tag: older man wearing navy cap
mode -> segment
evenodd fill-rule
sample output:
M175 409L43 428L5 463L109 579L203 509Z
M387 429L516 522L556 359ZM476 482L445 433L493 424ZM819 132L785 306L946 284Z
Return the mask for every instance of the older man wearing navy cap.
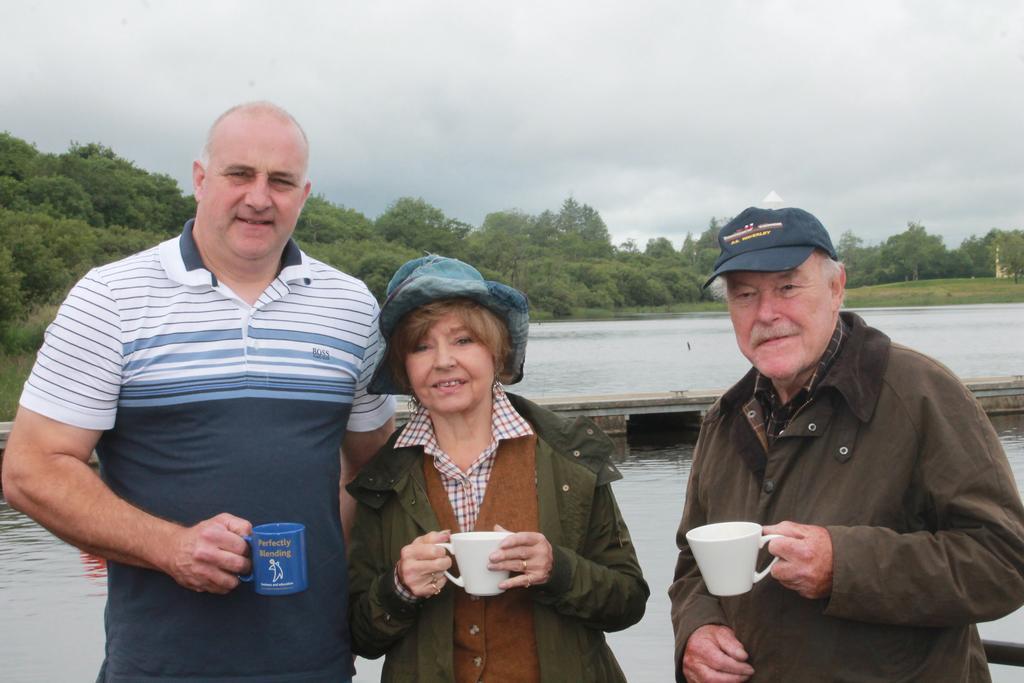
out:
M997 619L1024 604L1024 510L999 439L971 394L951 372L930 358L893 342L853 313L841 312L846 276L826 229L812 214L797 208L748 208L719 231L720 255L706 287L719 277L740 350L754 367L711 408L702 424L677 541L680 550L671 594L677 680L730 682L749 680L990 681L976 622ZM779 534L767 547L777 559L768 578L741 595L720 598L708 592L686 538L687 531L709 523L740 520L762 523L765 534Z

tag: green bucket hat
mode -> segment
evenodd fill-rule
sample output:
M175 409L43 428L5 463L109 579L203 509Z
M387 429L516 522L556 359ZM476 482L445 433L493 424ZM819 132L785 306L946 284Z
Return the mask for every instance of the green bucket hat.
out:
M510 349L504 368L511 377L509 384L522 380L529 323L527 297L521 292L507 285L487 280L473 267L457 259L435 255L429 255L408 261L398 269L388 284L385 301L381 309L379 327L385 343L389 343L391 336L404 316L417 308L435 301L459 298L471 299L486 307L504 322L509 333ZM368 386L368 392L376 394L403 394L384 356Z

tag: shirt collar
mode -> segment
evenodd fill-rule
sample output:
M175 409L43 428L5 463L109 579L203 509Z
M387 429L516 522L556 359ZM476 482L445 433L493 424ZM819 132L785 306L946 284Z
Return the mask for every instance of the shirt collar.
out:
M215 275L206 268L193 236L194 218L185 223L181 235L163 243L159 246L161 264L170 279L179 284L189 286L203 286L216 287L218 283ZM298 246L291 237L284 247L278 279L290 284L300 282L308 285L313 279L309 258Z
M799 399L811 397L819 386L841 350L845 341L849 336L849 329L840 316L837 321L831 337L811 376L801 389L795 394L789 403L793 403ZM755 376L754 389L753 393L766 408L778 405L779 399L774 387L770 379L758 371Z
M491 426L492 436L495 442L505 439L512 439L534 434L530 425L513 407L501 385L495 387L493 393ZM428 409L419 404L395 443L395 448L414 446L422 446L429 452L436 449L440 451Z

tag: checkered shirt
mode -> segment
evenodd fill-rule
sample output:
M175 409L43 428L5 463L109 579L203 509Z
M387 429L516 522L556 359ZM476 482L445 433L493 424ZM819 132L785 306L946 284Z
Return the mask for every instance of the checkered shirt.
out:
M462 471L438 445L429 412L420 404L396 441L395 448L415 446L422 446L425 453L433 457L433 464L439 473L460 529L468 531L473 529L483 502L489 478L495 462L499 441L532 435L534 431L526 420L517 413L500 385L496 385L493 394L492 423L492 439L490 444L474 461L466 472ZM417 601L416 597L404 587L398 579L396 566L395 583L400 596L411 601Z
M850 333L847 326L840 317L836 325L832 336L812 375L796 395L786 405L781 403L770 379L758 372L755 379L754 396L744 405L744 412L766 450L778 438L789 423L813 398L816 390L842 348L843 343Z

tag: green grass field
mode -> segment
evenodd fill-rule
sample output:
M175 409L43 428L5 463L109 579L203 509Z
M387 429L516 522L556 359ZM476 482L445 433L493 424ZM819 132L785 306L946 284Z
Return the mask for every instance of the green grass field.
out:
M978 278L971 279L932 280L881 285L847 290L845 306L849 308L1018 303L1024 302L1024 281L1015 285L1011 279ZM29 373L35 356L34 352L20 352L14 354L0 355L0 421L11 421L15 413L22 386ZM725 311L723 303L702 302L690 305L679 304L667 307L649 307L626 310L581 310L575 312L573 319L594 319L639 316L655 317L661 315L690 312ZM33 316L20 333L32 339L41 339L41 332L47 322L57 312L54 306L44 312ZM536 320L553 320L550 316L540 315L532 316Z
M1024 281L1014 285L1013 279L976 278L972 279L950 279L907 282L848 289L846 296L846 307L887 307L1015 303L1024 302Z
M30 371L35 358L34 352L25 354L0 356L0 421L12 421L17 408L18 399L21 393L22 386Z

